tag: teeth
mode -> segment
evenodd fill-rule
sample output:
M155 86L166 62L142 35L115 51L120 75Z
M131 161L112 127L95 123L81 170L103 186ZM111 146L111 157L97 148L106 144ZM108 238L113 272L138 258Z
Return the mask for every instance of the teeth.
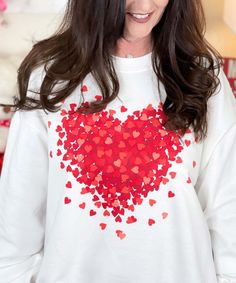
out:
M139 19L144 19L148 17L150 15L148 14L143 15L139 14L135 14L131 13L132 16Z

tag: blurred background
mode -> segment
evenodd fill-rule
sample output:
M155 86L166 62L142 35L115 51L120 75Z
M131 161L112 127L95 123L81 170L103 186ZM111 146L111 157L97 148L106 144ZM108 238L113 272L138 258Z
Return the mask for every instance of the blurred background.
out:
M53 33L60 21L66 5L67 0L0 0L0 103L12 103L12 99L16 92L16 77L17 69L21 61L31 48L33 43L37 40L43 39ZM220 53L224 58L224 70L236 97L236 0L202 0L203 5L205 12L207 25L206 34L206 38ZM8 107L0 107L0 172L9 127L12 114Z

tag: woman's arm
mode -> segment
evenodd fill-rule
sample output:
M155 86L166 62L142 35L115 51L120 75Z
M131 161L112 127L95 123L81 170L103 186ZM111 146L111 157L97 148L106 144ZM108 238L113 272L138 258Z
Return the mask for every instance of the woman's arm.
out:
M47 130L43 118L43 114L38 109L31 112L18 111L14 114L11 122L4 160L2 174L0 178L0 283L27 283L34 282L34 278L39 270L43 249L46 202L48 170Z
M221 139L216 146L207 165L202 172L198 179L196 186L199 199L203 208L205 217L210 231L212 242L212 247L216 271L219 283L236 283L236 124L234 124Z

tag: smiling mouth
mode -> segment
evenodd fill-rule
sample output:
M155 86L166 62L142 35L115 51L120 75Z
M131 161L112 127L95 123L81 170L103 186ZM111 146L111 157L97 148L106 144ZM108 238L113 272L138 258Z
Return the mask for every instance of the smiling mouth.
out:
M135 21L139 23L146 23L151 17L153 13L154 12L142 14L143 13L135 13L127 12L128 16Z
M132 15L132 16L137 18L140 19L144 19L148 17L151 13L142 14L134 13L127 13L131 15Z

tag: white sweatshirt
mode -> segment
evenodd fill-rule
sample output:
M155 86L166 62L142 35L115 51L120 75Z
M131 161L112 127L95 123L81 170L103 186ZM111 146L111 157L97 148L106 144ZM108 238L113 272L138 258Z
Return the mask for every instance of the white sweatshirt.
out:
M63 103L60 111L48 114L41 110L16 112L12 118L0 185L0 283L197 283L236 282L236 102L224 73L220 73L221 86L208 102L208 137L202 142L198 142L190 128L182 139L177 133L165 130L161 123L164 118L162 107L166 94L162 85L159 92L151 63L151 53L138 58L113 58L120 83L120 95L101 112L87 115L75 111L81 104L100 99L101 93L92 76L88 75L82 84ZM38 90L44 73L39 68L31 77L29 89Z

